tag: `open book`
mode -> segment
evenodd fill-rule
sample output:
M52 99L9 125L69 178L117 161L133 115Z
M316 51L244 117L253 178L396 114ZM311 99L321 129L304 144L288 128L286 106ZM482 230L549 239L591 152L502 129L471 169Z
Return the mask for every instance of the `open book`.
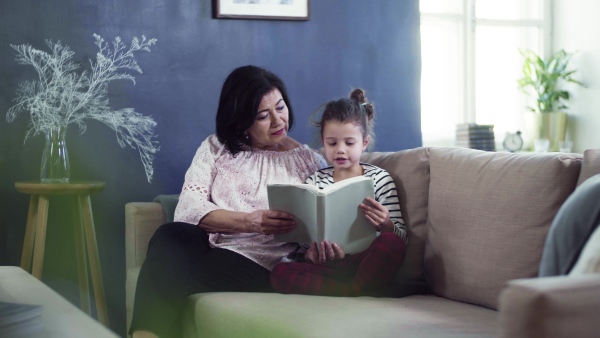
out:
M295 216L296 228L288 233L275 235L275 240L283 242L318 243L327 240L332 243L338 243L345 253L355 253L365 250L376 237L376 229L368 222L359 206L365 198L374 196L374 183L372 179L364 176L358 176L337 182L321 190L317 186L306 184L271 184L267 186L269 205L269 209L289 212Z

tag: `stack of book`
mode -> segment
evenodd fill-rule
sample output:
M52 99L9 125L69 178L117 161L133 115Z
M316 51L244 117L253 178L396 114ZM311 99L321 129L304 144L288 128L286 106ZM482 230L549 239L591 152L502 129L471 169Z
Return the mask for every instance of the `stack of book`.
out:
M459 124L456 128L456 145L459 147L463 147L487 151L495 151L494 125L480 125L472 123L467 124Z
M26 336L32 333L40 330L43 325L41 317L43 312L43 306L39 305L25 304L6 302L0 302L0 337L17 337Z

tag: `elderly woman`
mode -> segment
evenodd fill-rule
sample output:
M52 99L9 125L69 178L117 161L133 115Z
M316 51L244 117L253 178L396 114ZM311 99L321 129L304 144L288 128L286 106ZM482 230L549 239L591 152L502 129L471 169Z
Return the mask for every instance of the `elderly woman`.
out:
M212 135L202 142L187 172L175 214L175 222L162 225L156 232L150 242L146 259L142 266L138 280L131 331L133 338L148 337L177 337L181 335L181 313L187 296L195 293L217 291L270 291L269 274L274 265L299 248L296 243L273 242L273 234L287 232L295 227L292 214L268 210L266 185L275 182L301 183L312 173L326 164L318 153L288 136L294 120L293 113L284 83L275 74L256 66L245 66L236 69L228 76L222 87L216 119L216 135Z

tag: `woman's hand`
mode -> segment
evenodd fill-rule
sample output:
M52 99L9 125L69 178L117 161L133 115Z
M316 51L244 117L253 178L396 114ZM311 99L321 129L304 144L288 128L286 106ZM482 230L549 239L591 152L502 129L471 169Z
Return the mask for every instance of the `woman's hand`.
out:
M345 254L341 248L337 243L329 243L328 241L324 241L319 244L314 241L306 253L304 257L306 261L309 261L315 264L320 263L324 263L327 261L331 261L344 258ZM317 244L320 246L320 251L317 247Z
M388 232L393 232L394 225L390 218L389 214L389 210L384 206L371 197L368 197L364 200L371 205L367 205L366 203L361 203L360 207L363 211L368 221L375 227L377 231Z
M264 234L277 234L286 233L294 229L296 225L293 215L289 213L281 211L265 210L258 210L244 216L244 223L249 230L248 232L252 232Z

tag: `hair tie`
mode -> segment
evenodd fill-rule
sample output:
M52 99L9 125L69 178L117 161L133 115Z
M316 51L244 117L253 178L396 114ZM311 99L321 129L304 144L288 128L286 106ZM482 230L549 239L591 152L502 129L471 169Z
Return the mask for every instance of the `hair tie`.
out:
M366 102L364 102L359 105L361 106L365 106L369 103Z

